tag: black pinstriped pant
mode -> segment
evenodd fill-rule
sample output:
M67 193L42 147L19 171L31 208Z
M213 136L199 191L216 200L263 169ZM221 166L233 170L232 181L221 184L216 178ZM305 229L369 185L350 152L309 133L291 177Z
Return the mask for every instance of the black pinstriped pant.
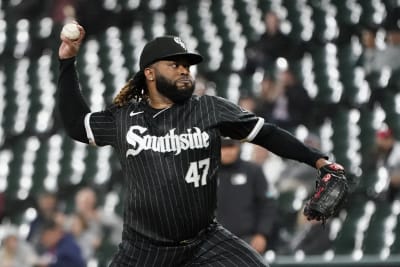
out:
M136 237L130 241L123 241L119 246L118 251L114 257L110 267L131 267L135 266L146 267L160 267L169 266L173 267L188 266L195 266L244 267L249 266L253 267L262 266L268 266L261 256L246 243L235 236L220 225L216 223L210 226L205 232L198 237L187 243L174 246L165 246L157 245L142 237Z

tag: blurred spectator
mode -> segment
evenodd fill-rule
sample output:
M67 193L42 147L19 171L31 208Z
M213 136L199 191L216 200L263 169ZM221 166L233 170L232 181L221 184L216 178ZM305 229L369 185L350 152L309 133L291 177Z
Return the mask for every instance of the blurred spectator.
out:
M375 73L379 73L384 67L389 68L392 70L396 70L400 68L400 30L397 28L392 29L388 29L386 33L386 38L385 47L380 50L377 46L377 42L376 37L377 33L377 29L373 28L364 28L361 32L361 41L364 49L360 59L361 64L366 72L367 78L371 75Z
M30 224L30 230L27 238L30 243L39 251L37 252L41 252L40 241L40 237L42 230L44 222L50 219L56 219L60 224L63 219L64 215L59 209L57 196L53 193L49 192L43 192L38 195L37 202L37 216Z
M280 175L276 182L276 187L279 192L296 191L300 187L306 188L307 194L311 194L315 188L315 170L310 168L304 164L294 161L287 161L284 169ZM319 136L309 133L305 139L304 143L309 146L316 149L321 150L321 144Z
M194 94L199 96L206 95L216 95L216 91L215 84L212 82L211 82L205 77L201 75L197 75L196 78Z
M372 164L375 164L375 168L385 167L387 168L389 177L389 182L388 197L391 201L396 198L400 198L400 142L397 141L391 129L387 128L383 128L385 129L378 130L376 134L376 148L374 157L372 157Z
M360 65L362 65L367 76L374 72L380 71L381 66L378 66L379 51L376 42L376 29L372 28L373 27L367 28L367 27L361 30L361 42L363 46L363 52L360 59Z
M264 15L265 31L257 42L248 46L246 50L247 62L245 69L246 74L252 74L259 67L269 70L274 69L275 60L280 57L286 58L290 61L301 57L304 50L280 30L281 24L280 20L276 12L269 11Z
M66 23L68 21L72 20L76 18L76 11L74 6L75 4L75 0L53 0L50 9L49 14L55 24L62 25Z
M41 261L31 245L25 241L19 238L18 232L16 227L12 226L5 226L5 231L0 249L0 267L31 267L48 262Z
M269 74L265 74L262 81L261 80L260 88L261 86L259 97L256 102L256 106L254 110L254 111L257 115L269 120L271 119L274 106L278 98L282 92L278 91L278 87L276 86L276 82L274 77Z
M123 225L122 218L115 213L106 213L104 210L97 207L97 199L95 191L91 188L87 187L79 190L76 195L75 200L75 213L83 218L86 222L88 227L87 231L94 237L98 237L98 242L93 242L95 248L100 245L102 240L104 231L110 232L111 243L118 245L121 240L122 229ZM93 241L96 239L93 237Z
M392 70L396 70L400 68L400 31L399 27L394 29L390 29L387 31L386 38L386 46L381 53L383 54L379 57L377 64L379 68L379 66L385 67L389 67Z
M239 96L238 104L240 107L248 111L253 112L255 111L256 105L256 101L252 95L248 94L241 94L240 98Z
M361 30L361 40L363 47L363 53L362 53L358 63L363 67L366 75L366 79L368 82L371 89L371 93L368 105L370 108L374 108L375 103L382 103L384 100L387 93L386 90L386 84L382 81L381 76L382 70L390 68L394 69L398 68L400 60L400 43L396 45L396 34L392 32L387 32L387 46L383 49L379 49L377 45L377 29L372 27L367 27Z
M308 221L304 215L302 210L298 210L297 219L295 224L294 233L292 234L286 235L286 238L282 240L281 246L278 252L280 254L284 254L293 255L297 251L301 251L308 255L316 255L321 254L325 252L331 248L332 242L329 237L329 230L330 226L329 222L323 227L321 226L321 222L315 221Z
M53 220L47 220L43 225L41 236L41 242L44 248L46 248L45 255L51 259L51 263L47 267L68 267L72 266L77 267L85 267L86 265L84 258L83 258L81 250L72 235L64 231L62 226Z
M254 145L253 148L251 158L250 160L254 163L260 166L267 177L268 185L271 196L277 196L278 192L275 185L280 176L281 172L285 169L286 162L280 157L267 150L260 147L261 146Z
M261 91L260 93L261 101L265 101L267 103L273 103L277 99L279 95L279 91L277 90L275 78L271 75L267 73L266 73L263 78L261 82Z
M82 249L83 256L87 259L93 255L100 246L104 237L103 235L102 226L97 208L97 199L94 191L90 188L82 188L76 193L75 198L75 208L73 214L70 215L66 221L66 229L73 233L77 241L79 246L82 248L83 243L85 243L86 248Z
M276 86L274 78L269 75L264 75L263 79L261 82L261 88L259 97L256 102L256 106L254 110L255 113L260 116L264 118L270 119L272 112L273 107L279 95L279 93Z
M269 245L268 241L275 218L275 214L276 210L274 200L268 197L268 186L263 172L260 167L250 162L247 162L240 159L240 144L237 140L223 139L221 153L221 166L219 170L218 202L217 215L218 221L233 233L249 243L258 253L263 253Z
M250 160L263 168L264 173L268 174L267 177L269 184L269 190L275 194L276 192L274 185L280 174L283 168L283 159L275 155L267 150L260 147L256 145L252 145L253 148L251 152ZM268 74L264 76L264 77L261 83L261 88L260 95L256 102L256 106L254 108L254 113L266 119L267 121L271 118L272 110L279 95L279 94L275 85L275 80Z
M87 261L94 257L96 248L98 248L100 244L100 240L98 236L95 235L90 231L88 223L84 217L80 214L73 214L71 218L71 223L70 230L77 242L82 252L83 257Z
M279 72L278 74L277 81L274 82L270 77L266 77L262 82L262 89L261 100L256 109L256 114L264 118L268 121L274 123L280 127L292 132L299 124L307 125L311 122L309 118L313 111L312 101L307 92L300 82L296 78L294 73L289 69Z

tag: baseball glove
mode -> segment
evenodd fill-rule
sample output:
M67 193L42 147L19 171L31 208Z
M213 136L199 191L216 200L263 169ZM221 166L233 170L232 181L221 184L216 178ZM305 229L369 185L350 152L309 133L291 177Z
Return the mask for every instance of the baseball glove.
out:
M340 164L332 163L321 167L318 171L318 179L316 183L316 190L312 197L306 204L304 210L304 214L308 220L322 220L323 225L327 219L338 212L348 193L348 184L345 175L344 169Z

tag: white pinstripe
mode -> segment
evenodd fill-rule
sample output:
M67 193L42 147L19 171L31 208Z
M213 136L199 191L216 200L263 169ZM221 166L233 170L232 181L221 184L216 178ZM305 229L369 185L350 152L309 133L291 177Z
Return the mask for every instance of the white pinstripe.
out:
M235 105L221 98L205 96L199 99L194 99L183 105L177 105L151 116L146 115L149 109L144 103L136 103L126 107L102 113L94 113L88 116L87 123L97 144L103 145L108 144L113 145L120 155L120 159L126 176L128 201L125 205L125 223L135 231L144 236L157 241L180 240L193 236L212 220L215 207L216 195L216 177L220 152L220 134L225 134L235 139L243 139L252 140L257 134L263 123L259 118L252 114L243 111ZM159 153L149 150L143 151L136 156L124 157L126 151L130 146L126 141L126 134L131 125L138 125L151 131L151 136L163 136L171 129L176 129L176 134L185 133L187 129L198 127L202 131L206 131L210 138L210 146L203 149L185 150L178 155L163 153ZM182 249L174 248L167 251L155 248L149 253L145 252L148 245L140 241L138 251L134 252L134 256L142 263L157 266L160 262L168 266L170 261L180 259L183 255ZM185 182L184 178L190 162L201 160L205 158L210 158L210 168L206 178L207 184L197 188ZM252 258L244 252L238 259L229 256L223 260L229 263L242 260L244 264ZM128 116L132 112L144 111L144 116ZM243 247L233 243L231 249L236 249L240 251ZM209 246L218 246L218 242L210 242ZM209 266L223 266L223 263L216 263ZM209 250L207 256L213 255ZM228 244L221 244L229 248ZM146 117L152 121L146 121Z

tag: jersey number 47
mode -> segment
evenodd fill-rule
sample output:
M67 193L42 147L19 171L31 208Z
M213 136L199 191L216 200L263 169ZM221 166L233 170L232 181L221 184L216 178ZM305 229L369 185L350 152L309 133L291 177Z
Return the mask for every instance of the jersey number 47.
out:
M194 187L199 187L200 185L203 186L207 184L207 179L210 163L210 158L207 158L202 160L190 162L189 168L187 172L185 177L185 181L188 183L194 183Z

